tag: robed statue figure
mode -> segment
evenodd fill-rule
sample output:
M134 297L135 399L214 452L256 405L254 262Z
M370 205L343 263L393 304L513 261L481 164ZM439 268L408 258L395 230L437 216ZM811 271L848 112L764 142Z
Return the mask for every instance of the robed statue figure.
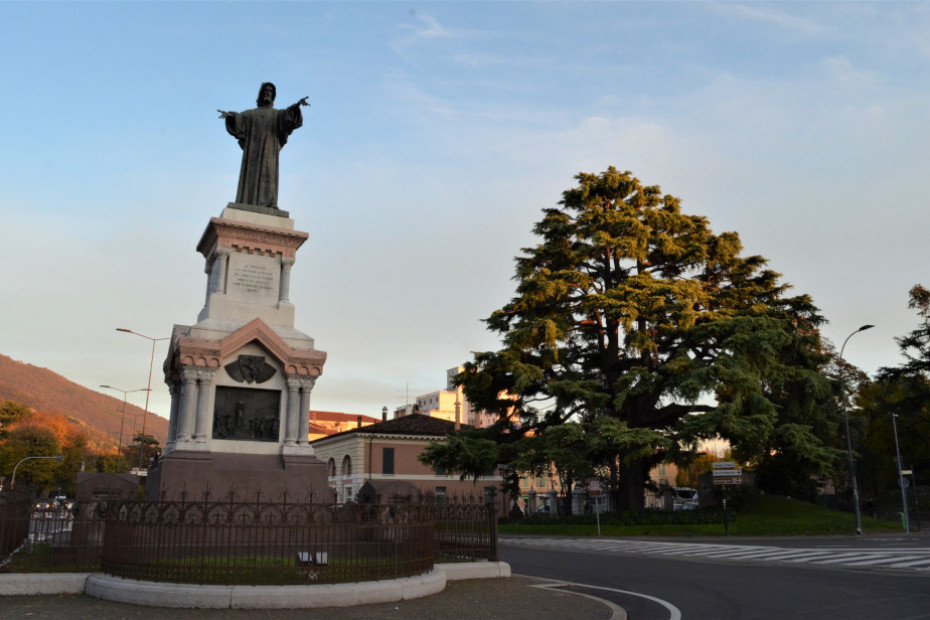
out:
M257 108L238 113L219 110L220 118L225 119L227 132L237 139L243 152L236 202L250 205L278 209L279 153L293 131L302 126L301 106L308 106L307 97L284 109L272 108L277 93L274 84L267 82L261 85L257 101Z

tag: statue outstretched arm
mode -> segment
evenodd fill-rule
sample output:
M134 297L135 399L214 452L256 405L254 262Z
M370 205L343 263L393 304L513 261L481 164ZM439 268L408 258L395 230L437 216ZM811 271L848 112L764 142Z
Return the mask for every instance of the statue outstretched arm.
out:
M233 117L237 114L235 112L231 112L223 111L218 109L217 112L219 112L219 117L217 118L224 119Z
M305 106L309 107L310 105L307 100L309 96L308 96L299 100L295 105L301 106Z

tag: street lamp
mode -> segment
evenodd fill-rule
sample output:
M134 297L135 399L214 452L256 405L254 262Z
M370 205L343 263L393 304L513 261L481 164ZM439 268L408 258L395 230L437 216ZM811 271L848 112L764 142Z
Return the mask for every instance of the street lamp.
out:
M904 483L901 458L898 440L898 435L896 425L897 414L892 412L892 417L894 433L896 452L899 483L902 495L903 515L903 521L905 532L909 534L909 521L907 499L907 492Z
M140 444L140 449L139 468L142 469L144 449L146 420L149 403L149 398L151 391L151 381L154 361L155 347L156 342L162 340L168 340L171 338L154 338L147 336L126 328L116 328L117 331L133 334L147 339L152 342L152 349L149 375L145 407L143 415L142 434Z
M859 502L859 498L855 467L852 450L848 413L845 401L845 381L841 376L841 404L843 412L845 425L847 447L853 497L856 523L856 531L857 535L862 535L861 516ZM842 360L845 347L850 338L857 333L875 327L868 324L862 326L850 334L844 341L839 354L839 359Z
M120 474L121 464L121 453L123 445L123 433L126 409L126 404L128 393L143 391L149 392L149 388L142 388L128 391L108 385L101 385L99 387L124 393L124 401L122 411L120 431L119 436L118 453L117 474Z
M63 460L63 454L59 454L55 456L36 456L26 457L20 460L14 467L13 472L11 478L10 487L10 491L13 491L15 483L16 472L20 464L28 460L39 459L55 459L60 462Z

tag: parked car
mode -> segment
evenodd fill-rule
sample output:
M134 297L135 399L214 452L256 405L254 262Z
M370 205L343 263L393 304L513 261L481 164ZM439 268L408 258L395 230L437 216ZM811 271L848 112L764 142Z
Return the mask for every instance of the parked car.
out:
M673 487L674 497L673 510L678 511L697 510L699 506L698 495L697 490L689 487Z

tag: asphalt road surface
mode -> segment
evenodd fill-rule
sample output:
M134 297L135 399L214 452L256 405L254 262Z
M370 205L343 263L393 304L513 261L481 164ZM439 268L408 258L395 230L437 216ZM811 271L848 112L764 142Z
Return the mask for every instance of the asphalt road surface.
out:
M735 559L720 559L682 554L657 557L619 551L614 539L605 539L602 551L595 539L579 539L576 545L566 544L567 539L553 539L557 544L521 545L503 538L501 542L501 558L511 564L513 573L570 582L572 589L609 600L625 608L631 620L764 620L789 618L799 620L930 620L930 572L922 570L888 570L869 567L850 568L841 564L783 563ZM882 545L879 540L864 541L860 539L850 544L869 550ZM808 545L818 546L819 541L807 541ZM897 546L904 555L908 551Z

